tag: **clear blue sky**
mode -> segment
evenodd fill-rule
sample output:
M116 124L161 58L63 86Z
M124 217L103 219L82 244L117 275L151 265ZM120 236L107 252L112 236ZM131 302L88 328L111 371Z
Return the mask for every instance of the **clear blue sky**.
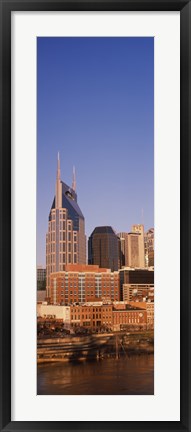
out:
M45 264L45 240L48 224L48 217L55 191L57 152L60 151L61 169L61 179L71 186L73 164L76 168L78 203L85 217L86 236L89 236L95 227L101 225L111 225L116 232L130 231L132 223L144 223L145 230L154 226L154 38L111 38L81 38L37 38L37 209L37 264Z

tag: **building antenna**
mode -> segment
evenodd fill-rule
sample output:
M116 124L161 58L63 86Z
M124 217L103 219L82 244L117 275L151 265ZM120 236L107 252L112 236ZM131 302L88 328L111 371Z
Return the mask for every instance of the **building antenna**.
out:
M62 187L61 183L60 166L60 158L59 153L58 151L57 163L57 167L56 184L55 202L55 208L61 208L62 206Z
M72 188L76 193L76 175L75 166L73 166L73 179L72 184Z
M60 180L60 157L59 152L58 150L57 163L57 180L61 181Z

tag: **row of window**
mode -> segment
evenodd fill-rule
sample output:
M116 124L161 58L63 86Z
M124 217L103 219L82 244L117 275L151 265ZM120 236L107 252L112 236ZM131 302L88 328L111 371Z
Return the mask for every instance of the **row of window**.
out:
M93 314L92 316L89 314L82 314L81 317L81 319L92 319L90 318L97 319L101 319L101 314ZM76 319L80 319L80 315L79 314L77 315L75 314L74 316L72 313L71 318L71 319L78 320Z
M66 260L66 254L64 253L60 254L59 261L60 266L60 270L62 271L64 270L64 266L63 268L62 264L66 264L77 263L77 253L74 252L73 259L72 261L72 255L69 251ZM56 263L56 257L55 253L53 253L47 256L47 265L54 264ZM55 273L55 268L53 270Z
M133 323L137 324L135 323L140 323L140 319L138 317L138 319L136 318L134 319L130 317L129 318L127 317L121 317L124 319L120 320L122 319L119 320L124 324L125 323L130 323L135 324ZM118 323L117 322L117 320L114 320L114 324Z

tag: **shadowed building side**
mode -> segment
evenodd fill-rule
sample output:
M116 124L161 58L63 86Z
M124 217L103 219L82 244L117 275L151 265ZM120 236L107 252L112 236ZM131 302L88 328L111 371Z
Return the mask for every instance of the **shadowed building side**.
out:
M112 227L108 226L102 226L100 227L96 227L89 238L88 243L88 263L91 264L97 265L101 267L111 269L111 271L117 271L119 267L119 240Z

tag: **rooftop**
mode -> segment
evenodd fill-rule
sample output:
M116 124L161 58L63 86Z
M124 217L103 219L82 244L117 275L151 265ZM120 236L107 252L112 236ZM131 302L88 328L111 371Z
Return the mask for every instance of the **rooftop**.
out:
M111 226L98 226L100 227L96 227L93 231L91 235L92 236L94 234L112 234L116 235L115 232Z

